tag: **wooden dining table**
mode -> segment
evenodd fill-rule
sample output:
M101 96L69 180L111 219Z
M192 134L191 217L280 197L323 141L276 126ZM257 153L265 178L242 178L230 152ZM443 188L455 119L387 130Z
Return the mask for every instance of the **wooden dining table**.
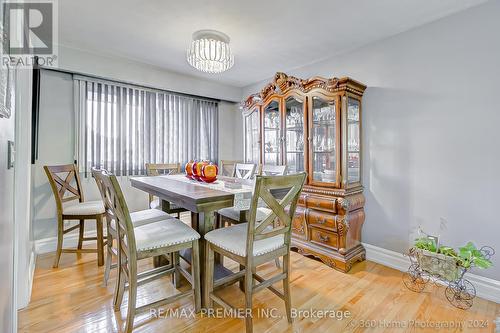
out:
M235 206L245 212L249 207L253 189L252 182L235 180L225 177L211 184L207 184L187 179L184 175L178 174L176 175L170 175L147 177L133 177L130 179L132 187L136 188L157 197L161 200L163 210L167 211L171 204L188 209L191 213L191 225L201 235L200 250L200 266L202 294L203 296L205 269L204 271L205 253L204 235L215 228L215 214L217 210L224 208ZM219 261L215 263L214 278L217 280L232 273L229 269L225 268ZM224 181L238 182L242 183L240 189L225 188ZM191 262L191 251L187 250L180 253L180 256L189 263ZM239 199L235 203L235 196Z

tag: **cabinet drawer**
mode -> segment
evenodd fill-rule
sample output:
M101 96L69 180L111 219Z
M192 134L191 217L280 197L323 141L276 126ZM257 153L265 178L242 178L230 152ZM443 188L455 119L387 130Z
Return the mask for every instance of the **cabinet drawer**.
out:
M327 197L315 196L307 195L304 199L305 203L303 204L308 208L330 212L335 213L336 211L336 200L335 198Z
M336 215L324 212L308 209L306 215L307 221L310 226L318 227L328 229L332 231L337 231L336 220Z
M338 247L338 236L336 233L312 227L311 228L310 230L311 234L311 242L323 246L325 246L337 249Z

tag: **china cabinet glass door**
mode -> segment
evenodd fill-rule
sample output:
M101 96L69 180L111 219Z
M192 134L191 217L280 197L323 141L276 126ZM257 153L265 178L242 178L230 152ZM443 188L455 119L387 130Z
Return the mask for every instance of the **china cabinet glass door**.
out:
M285 156L288 173L297 173L305 170L304 149L304 101L291 96L285 99L285 134L286 132L285 141Z
M245 161L250 163L254 163L258 164L260 159L259 157L260 153L260 122L258 108L254 108L256 109L251 110L249 114L245 116L245 129L244 133L245 137Z
M279 102L273 99L264 109L263 139L263 158L264 156L263 164L280 165L281 159L281 128L280 111Z
M347 179L348 183L356 183L360 182L360 111L360 101L357 99L349 97L347 105Z
M336 137L337 120L336 113L336 105L335 100L328 100L313 96L311 106L311 131L310 135L311 169L312 178L313 182L332 183L337 183L337 161L336 146L337 142Z

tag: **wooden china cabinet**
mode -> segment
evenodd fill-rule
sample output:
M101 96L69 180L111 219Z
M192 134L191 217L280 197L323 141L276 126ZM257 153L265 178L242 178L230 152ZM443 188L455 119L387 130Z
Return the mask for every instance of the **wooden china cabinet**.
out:
M349 271L354 262L365 260L365 250L361 243L361 229L365 218L364 207L365 201L361 179L361 99L366 86L347 77L326 79L319 76L304 80L281 73L277 73L273 81L264 87L261 92L250 96L244 101L244 147L245 161L262 164L287 165L288 173L307 171L308 177L301 195L292 227L292 248L296 248L303 255L317 257L329 266L344 272Z

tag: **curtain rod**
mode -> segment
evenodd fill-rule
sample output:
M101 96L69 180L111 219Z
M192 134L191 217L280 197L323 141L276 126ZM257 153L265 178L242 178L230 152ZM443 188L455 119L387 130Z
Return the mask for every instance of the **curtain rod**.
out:
M202 99L218 102L222 101L224 100L214 98L196 95L178 92L160 88L138 84L131 82L117 80L91 74L89 74L73 71L56 68L50 67L39 66L40 69L63 73L73 75L78 75L91 78L92 79L102 80L116 83L125 85L129 85L137 87L169 93L175 94L187 97ZM233 103L235 102L227 101Z

